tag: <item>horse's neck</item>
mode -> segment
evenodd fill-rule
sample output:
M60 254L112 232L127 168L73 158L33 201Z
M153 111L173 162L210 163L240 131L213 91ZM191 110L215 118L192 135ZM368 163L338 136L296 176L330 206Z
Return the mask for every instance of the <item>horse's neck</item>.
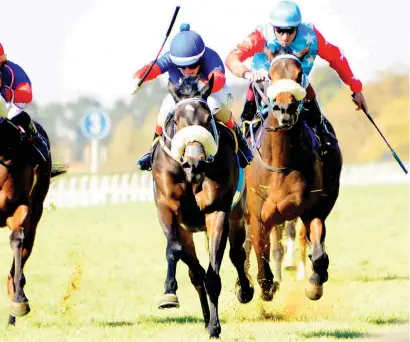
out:
M275 132L263 132L260 151L263 158L270 165L276 167L290 167L296 163L294 159L297 158L298 152L300 148L299 135L299 124L289 130L282 130ZM278 124L271 118L267 121L267 126L272 125L274 128Z

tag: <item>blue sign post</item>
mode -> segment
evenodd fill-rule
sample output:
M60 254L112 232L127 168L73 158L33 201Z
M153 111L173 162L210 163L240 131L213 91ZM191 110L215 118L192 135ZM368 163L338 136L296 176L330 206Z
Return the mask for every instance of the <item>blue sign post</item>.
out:
M83 134L86 138L90 140L91 144L91 173L95 173L98 171L99 157L99 141L107 136L111 128L111 122L109 116L105 112L99 111L90 111L83 116L81 123L81 129Z

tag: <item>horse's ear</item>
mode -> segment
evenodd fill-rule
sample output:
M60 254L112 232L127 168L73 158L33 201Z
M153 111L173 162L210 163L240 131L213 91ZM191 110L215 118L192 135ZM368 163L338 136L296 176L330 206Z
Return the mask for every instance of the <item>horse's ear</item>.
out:
M298 60L303 60L304 57L308 54L310 50L310 46L309 45L307 46L298 53L293 54L298 58L300 59Z
M205 84L202 89L201 88L200 94L203 99L207 99L212 92L214 81L214 75L213 72L210 78L206 84L205 82Z
M175 103L179 102L179 98L178 91L172 81L169 78L168 86L168 90L175 102Z

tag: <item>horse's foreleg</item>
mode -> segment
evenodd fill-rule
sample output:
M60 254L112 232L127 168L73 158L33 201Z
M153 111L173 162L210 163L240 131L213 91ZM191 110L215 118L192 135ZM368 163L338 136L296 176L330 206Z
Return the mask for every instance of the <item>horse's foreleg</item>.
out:
M209 249L210 259L209 266L206 274L205 285L206 290L209 297L210 307L210 320L207 328L210 335L210 337L219 337L221 330L219 318L218 307L219 296L221 291L221 279L219 273L228 237L229 227L228 214L225 212L219 211L206 215L206 224L210 250Z
M243 219L241 217L229 220L230 223L229 232L230 252L229 253L231 261L235 267L238 274L238 278L236 284L236 293L238 300L242 303L247 303L251 301L253 297L254 293L254 288L248 274L249 266L249 259L245 270L246 254L244 244L246 237L246 232Z
M313 273L309 280L310 283L306 289L306 294L309 299L313 300L317 300L321 298L323 294L323 285L328 279L328 271L329 260L324 248L324 243L326 232L325 224L321 219L317 218L305 223L311 244L311 253L310 257L312 262L312 267Z
M306 256L307 242L306 229L305 224L301 223L299 229L298 229L299 249L299 263L297 273L297 279L302 279L305 277L306 273Z
M295 254L294 256L295 251L296 225L296 219L294 220L285 222L286 242L286 252L284 258L284 269L287 270L292 270L296 269L295 258Z
M177 214L178 210L178 206L175 202L172 210L168 201L164 202L158 202L157 207L158 205L159 220L167 240L166 257L168 265L167 270L167 275L164 287L165 289L164 294L160 299L158 306L159 309L168 308L179 307L179 302L176 293L178 287L176 277L176 270L177 264L181 257L183 252L182 247L177 238L177 234L179 223Z
M179 236L184 252L181 258L189 267L189 276L193 285L197 291L199 296L200 301L205 324L205 327L207 327L209 323L210 312L206 293L204 279L205 281L205 270L200 264L198 259L196 253L195 245L193 239L193 234L189 232L182 228L180 228L180 232Z
M251 233L252 243L254 248L257 261L258 265L258 272L257 276L258 282L262 290L261 297L264 301L271 301L274 295L278 288L279 284L273 280L274 277L269 264L270 258L270 231L263 226L255 215L251 215L250 221L251 225Z
M284 254L284 248L282 242L282 237L284 229L285 223L281 224L280 224L273 226L270 235L270 240L272 248L272 254L275 264L275 273L277 281L280 282L282 281L282 262Z
M8 288L9 298L11 299L10 310L9 324L14 324L15 320L14 317L19 316L23 316L29 313L30 309L27 297L25 295L23 288L25 284L25 278L23 272L24 263L27 259L27 252L25 253L26 257L23 256L25 241L24 230L22 226L28 215L29 209L27 205L21 205L16 210L12 217L7 218L6 223L11 230L10 239L10 243L13 253L13 264L8 279ZM29 230L28 232L29 236L27 237L29 241L34 239L32 238ZM31 242L30 251L31 251L32 244Z
M248 227L246 227L247 232L246 233L246 237L244 246L246 258L245 260L244 267L245 273L246 273L248 278L251 279L250 274L249 276L250 262L250 256L252 249L252 240L250 232L250 226Z

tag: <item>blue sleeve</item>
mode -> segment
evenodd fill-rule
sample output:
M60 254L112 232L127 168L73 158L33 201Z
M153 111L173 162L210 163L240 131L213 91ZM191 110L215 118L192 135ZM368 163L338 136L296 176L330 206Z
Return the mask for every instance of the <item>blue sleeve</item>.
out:
M170 58L170 52L168 52L164 54L159 58L158 59L156 63L160 68L161 69L161 73L164 73L169 71L169 68L172 63L171 59Z
M12 88L15 89L19 84L23 83L27 83L31 85L31 82L27 74L20 65L17 64L10 61L8 61L6 65L8 65L11 69L14 75L14 80Z
M206 48L204 55L203 68L202 72L206 78L207 78L210 73L217 70L222 71L223 74L225 74L225 70L223 61L222 60L218 54L213 50L209 48Z

